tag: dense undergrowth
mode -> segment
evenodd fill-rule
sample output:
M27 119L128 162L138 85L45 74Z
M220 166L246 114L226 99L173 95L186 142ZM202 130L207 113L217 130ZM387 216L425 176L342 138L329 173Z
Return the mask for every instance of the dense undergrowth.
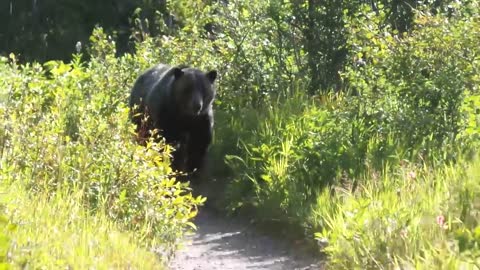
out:
M480 208L478 200L479 167L474 155L478 150L480 106L478 42L480 38L479 17L449 19L419 13L417 29L402 37L386 30L375 28L375 14L366 12L364 17L352 18L350 43L353 48L351 62L342 75L345 79L347 93L309 98L302 95L290 95L252 112L240 110L229 122L232 131L218 132L229 139L237 131L241 131L231 156L226 157L235 177L227 188L228 208L232 210L244 208L254 209L257 219L267 221L274 220L299 226L308 234L315 232L316 238L321 247L329 256L329 266L333 269L395 268L400 267L427 269L474 269L479 267L479 232L478 215Z
M66 196L82 204L76 213L93 223L92 227L84 227L86 241L90 232L110 227L132 241L126 250L145 251L134 246L155 247L168 254L186 229L202 199L190 196L189 186L171 181L167 146L153 143L146 149L135 144L125 102L133 80L141 71L157 62L190 64L203 69L214 67L219 70L218 99L215 104L215 135L210 154L212 178L228 179L222 207L231 212L246 210L260 221L295 225L308 238L316 240L322 251L327 252L331 269L410 268L430 269L479 268L480 228L478 222L480 208L478 150L480 137L480 60L479 56L480 22L478 1L450 5L446 12L434 12L430 9L412 11L408 32L392 22L392 13L361 4L345 7L335 18L341 20L341 37L330 45L328 37L317 36L320 46L340 46L347 51L342 68L328 69L336 52L322 51L312 56L307 30L297 25L295 15L302 14L303 6L251 0L208 4L202 1L169 1L182 25L168 36L152 37L138 30L144 41L136 43L136 54L115 58L115 45L101 29L96 29L91 37L90 60L85 63L78 54L70 64L55 62L17 66L14 56L1 62L0 111L5 120L0 127L1 173L3 183L26 189L34 202L57 205L67 212L72 205L61 203ZM16 215L10 203L5 214L18 229L7 232L1 243L25 239L28 229L20 229L23 220L30 220L28 214ZM199 26L212 22L221 31L209 33ZM25 264L50 265L31 257L24 257ZM22 243L12 248L14 262ZM64 253L57 255L68 262L72 255ZM337 76L330 81L317 75ZM310 14L329 15L321 9ZM333 32L322 28L320 32L327 34ZM36 238L37 243L51 240Z
M7 234L14 242L10 260L21 265L37 268L52 266L72 266L79 263L78 267L101 267L103 263L110 265L123 264L142 265L142 257L148 256L153 263L155 257L151 255L115 257L108 245L119 245L114 248L136 251L140 247L157 251L160 255L159 263L168 258L176 248L177 243L184 233L194 227L191 221L203 199L193 197L187 184L176 182L169 165L169 147L161 143L149 143L146 148L137 144L125 102L129 84L134 80L136 66L118 62L112 55L100 55L108 49L99 47L99 57L87 63L78 62L79 56L70 64L51 62L44 65L36 64L17 65L12 54L9 59L2 58L0 63L1 85L0 113L3 119L0 129L1 167L1 179L4 189L11 190L14 186L23 187L28 193L19 193L19 204L14 201L7 204L9 219L18 229ZM111 228L114 241L116 230L120 234L117 242L105 242ZM64 251L61 245L87 244L77 248L71 247ZM80 238L75 241L75 236L68 233L76 230ZM107 70L110 62L118 67ZM45 232L50 230L59 231L58 235ZM34 249L25 256L23 251ZM38 209L29 209L38 203ZM9 194L10 198L16 199L14 194ZM130 61L130 57L120 61ZM108 261L102 261L105 255Z
M309 235L314 234L323 251L329 255L329 265L332 269L413 267L431 269L474 268L479 266L478 182L479 178L476 154L479 144L479 111L480 107L478 42L480 38L478 14L470 14L467 7L454 16L434 15L425 11L417 11L414 30L402 34L381 23L383 14L366 9L346 19L350 52L347 65L341 75L344 81L344 92L331 95L306 96L306 81L296 79L287 87L264 99L261 106L226 108L222 115L222 127L217 129L217 141L213 153L227 153L226 160L233 176L226 190L227 209L253 211L256 219L267 222L274 221L299 227ZM229 82L225 82L223 91L230 91Z
M3 187L2 202L7 205L5 212L9 218L6 229L9 241L6 248L2 246L2 258L4 262L8 260L14 269L44 268L49 269L62 269L66 268L81 269L93 268L98 269L161 269L163 261L157 255L142 244L134 233L127 232L119 228L118 224L104 213L100 212L93 213L84 207L83 201L84 192L79 190L63 190L52 195L42 193L32 197L21 183L17 182L15 184Z

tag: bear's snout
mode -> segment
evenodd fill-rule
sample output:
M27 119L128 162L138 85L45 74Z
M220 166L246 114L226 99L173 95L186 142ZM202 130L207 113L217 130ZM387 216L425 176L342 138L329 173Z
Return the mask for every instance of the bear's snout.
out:
M191 109L191 113L196 116L200 114L203 108L203 96L202 96L200 91L196 91L192 94L190 108Z
M193 104L193 111L195 115L199 115L202 110L203 106L203 102L201 101L199 102L197 102Z

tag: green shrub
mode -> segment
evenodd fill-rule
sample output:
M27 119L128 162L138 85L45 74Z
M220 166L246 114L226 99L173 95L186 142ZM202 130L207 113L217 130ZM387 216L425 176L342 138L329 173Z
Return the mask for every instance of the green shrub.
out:
M476 196L478 173L477 160L469 161L463 159L462 152L472 153L478 149L478 78L479 63L477 58L478 16L448 18L421 13L417 16L416 29L408 35L401 36L375 27L374 12L361 15L351 23L352 62L344 74L349 84L349 89L357 95L348 99L372 133L383 141L392 141L393 151L386 151L398 161L392 165L392 158L385 158L384 167L380 170L367 159L365 175L357 180L362 183L355 189L336 186L318 196L316 205L311 208L310 222L323 232L316 234L324 250L329 256L329 266L336 269L368 268L473 269L478 268L478 244L476 238L478 207ZM360 58L366 64L358 66Z
M35 194L55 194L69 189L82 191L84 206L91 211L102 213L116 221L122 228L134 231L146 246L155 246L167 250L174 249L184 232L195 226L189 221L197 213L197 207L205 199L192 196L188 184L177 182L170 168L170 147L162 143L149 142L146 148L136 143L132 125L128 117L128 109L125 101L132 81L136 75L132 70L142 69L129 64L134 61L131 55L115 60L111 44L105 41L100 29L97 33L99 38L94 60L88 63L81 63L78 56L70 65L59 62L48 62L43 67L38 64L17 65L12 54L9 65L6 59L2 59L0 66L2 96L0 113L4 118L1 129L1 180L6 183L21 182Z
M349 84L348 88L359 95L356 108L363 117L371 119L370 125L377 129L389 125L388 131L393 132L407 149L411 149L413 154L420 155L425 159L438 158L442 159L451 157L441 157L451 150L448 146L456 143L465 129L463 104L473 96L478 96L479 92L478 86L479 78L476 71L480 68L476 56L478 52L476 44L478 37L478 16L470 17L446 18L442 16L433 16L426 14L420 14L417 19L416 30L404 37L387 29L376 27L373 12L364 14L360 13L351 23L351 38L349 42L352 49L352 60L344 75ZM366 65L361 67L356 64L362 60ZM441 154L437 150L446 151Z
M353 192L368 185L370 192L377 192L376 186L372 186L372 174L377 175L375 182L386 182L380 177L389 177L407 164L417 167L438 168L462 159L462 152L474 152L478 144L478 95L478 51L474 41L478 39L478 17L445 17L420 13L415 31L401 35L388 29L379 27L381 16L367 9L351 19L348 45L352 47L351 59L343 75L349 93L309 98L301 93L304 88L295 88L295 94L266 103L262 108L237 110L221 119L232 126L219 130L216 136L228 138L219 143L229 145L227 160L233 172L232 181L226 190L230 201L229 209L234 210L239 208L254 209L260 220L278 220L303 226L310 232L326 227L335 232L317 212L336 217L337 205L324 202L330 200L337 202L337 192ZM389 207L396 212L401 206L412 219L427 210L423 208L407 213L415 203L413 199L404 206L394 204ZM345 258L355 255L364 258L365 254L350 247ZM358 211L363 202L352 200L351 211ZM386 251L382 247L373 246L374 257ZM394 187L390 186L386 190L395 195ZM368 257L364 265L374 266ZM384 243L385 249L394 242Z

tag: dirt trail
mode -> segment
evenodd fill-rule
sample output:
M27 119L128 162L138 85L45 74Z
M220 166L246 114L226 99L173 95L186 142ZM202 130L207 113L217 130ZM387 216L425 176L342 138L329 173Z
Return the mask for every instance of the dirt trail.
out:
M170 265L172 270L222 270L263 269L276 270L284 269L288 270L299 269L323 269L321 261L317 258L308 255L299 248L279 239L275 239L259 232L246 222L237 218L230 219L220 216L211 210L203 208L200 212L195 221L198 229L194 235L187 237L185 245L176 255Z

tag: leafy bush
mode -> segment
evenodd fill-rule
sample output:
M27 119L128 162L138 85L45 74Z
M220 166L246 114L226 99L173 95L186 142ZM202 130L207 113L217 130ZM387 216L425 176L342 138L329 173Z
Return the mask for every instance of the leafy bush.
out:
M136 62L139 66L142 62L133 60L131 56L115 60L112 46L99 29L93 39L98 38L93 60L87 64L80 62L80 55L70 65L59 62L48 62L43 67L38 64L17 65L13 54L9 61L2 58L0 65L2 97L0 112L4 117L1 129L1 170L2 180L7 183L22 182L30 190L38 194L48 194L52 196L70 189L83 192L83 205L91 211L103 213L117 222L125 229L133 230L146 246L157 246L161 249L172 250L184 232L195 226L189 221L197 213L197 207L205 199L192 197L188 184L176 182L170 167L170 147L162 143L149 142L146 148L136 143L125 100L135 75L132 71L140 68L129 63Z
M478 147L478 65L476 40L478 35L478 17L459 17L455 19L421 14L417 17L417 29L410 34L401 38L371 24L372 13L368 13L352 23L352 64L345 74L351 89L359 96L351 98L360 115L369 121L368 126L380 136L395 138L393 152L401 162L381 172L368 171L359 189L336 188L333 197L328 190L319 196L310 221L324 229L317 236L330 257L329 265L335 269L368 268L428 268L445 269L478 267L476 231L478 224L472 221L478 214L477 202L474 198L477 185L478 166L463 161L458 149L470 151ZM444 164L455 160L458 164L452 167ZM357 66L360 59L365 65Z
M351 38L349 42L352 48L352 63L346 68L345 77L349 84L348 88L358 94L356 110L364 117L371 120L369 124L378 129L389 125L389 131L399 138L407 149L418 150L413 152L415 155L420 154L424 159L439 158L437 150L451 151L449 146L457 142L465 128L465 112L462 108L466 101L479 94L477 69L479 64L476 58L478 51L476 46L478 21L475 17L446 18L441 16L430 16L426 14L420 14L417 19L417 29L410 34L402 38L398 34L376 27L374 14L367 11L365 15L360 14L351 23ZM356 64L360 61L366 64L362 68Z
M232 181L227 188L227 196L230 200L229 209L254 209L259 220L278 220L303 226L308 233L324 229L325 237L332 246L325 251L331 255L333 268L384 267L405 260L420 260L423 251L435 238L443 239L440 234L431 234L427 232L434 224L414 230L415 235L405 247L399 244L402 228L411 226L411 222L446 213L432 206L443 201L447 197L427 197L434 192L454 192L451 188L470 176L461 174L461 165L453 172L448 172L448 165L462 160L462 153L473 153L478 146L479 124L478 52L476 42L479 28L477 16L446 16L418 13L414 32L400 34L382 24L382 12L372 12L367 8L349 19L348 45L352 48L348 56L348 64L343 75L347 92L330 97L323 96L310 98L301 94L304 84L298 83L292 94L255 109L243 108L226 117L231 126L218 131L217 136L228 138L228 163L233 172ZM406 187L401 185L408 180L405 169L408 164L418 176L424 167L424 182ZM476 244L474 235L475 225L458 233L470 250L475 250ZM420 204L413 190L425 191L425 202ZM444 177L456 177L450 181L442 181ZM445 189L439 191L436 182ZM344 200L345 194L351 194L348 200ZM398 196L407 192L410 196ZM392 235L384 233L392 229ZM363 223L368 218L369 226ZM475 190L471 184L467 189ZM454 202L457 206L461 199Z

